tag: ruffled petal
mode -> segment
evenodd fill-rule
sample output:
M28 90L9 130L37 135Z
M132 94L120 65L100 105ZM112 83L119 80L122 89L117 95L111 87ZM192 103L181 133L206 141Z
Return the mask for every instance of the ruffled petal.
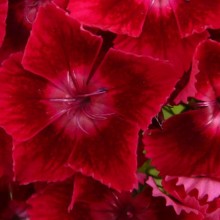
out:
M192 196L188 195L179 187L179 188L174 185L176 181L167 182L163 182L163 186L166 193L163 192L159 190L159 189L152 178L151 177L147 180L147 184L151 186L153 190L151 194L155 197L161 197L165 198L166 202L166 206L171 206L179 216L180 219L191 219L200 220L204 219L204 217L207 207L206 205L202 206L196 198Z
M212 201L220 195L220 181L214 179L203 177L179 177L178 176L176 185L183 185L186 192L186 193L190 193L193 190L197 189L198 193L198 199L202 199L205 197L206 197L208 202Z
M64 86L66 79L67 73L78 75L82 78L88 77L90 71L98 52L102 42L101 38L95 36L84 30L80 29L80 25L61 10L50 4L40 8L36 21L33 25L33 28L25 50L24 57L22 63L27 70L44 77L52 81L60 87ZM56 22L53 21L56 17Z
M143 24L146 16L149 5L150 0L145 1L141 0L108 0L104 1L94 0L83 0L85 1L77 0L71 0L68 7L71 13L71 16L75 18L84 24L95 27L97 27L103 30L107 30L121 34L127 34L131 36L136 37L141 33Z

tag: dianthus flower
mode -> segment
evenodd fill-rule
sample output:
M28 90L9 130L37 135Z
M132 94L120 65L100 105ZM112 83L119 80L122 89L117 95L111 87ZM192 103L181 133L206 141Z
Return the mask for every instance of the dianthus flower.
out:
M144 57L140 57L110 49L102 60L100 66L96 63L102 42L101 38L93 35L81 28L79 24L60 9L51 4L42 7L39 11L23 56L21 53L13 54L3 65L0 76L0 108L1 112L0 123L15 139L13 155L15 172L16 177L22 184L39 180L44 181L59 181L71 176L75 171L79 171L119 190L124 189L132 189L137 182L135 173L137 165L136 153L139 129L143 129L148 126L153 116L157 113L171 91L176 81L174 77L167 77L167 75L174 75L171 66L166 63Z

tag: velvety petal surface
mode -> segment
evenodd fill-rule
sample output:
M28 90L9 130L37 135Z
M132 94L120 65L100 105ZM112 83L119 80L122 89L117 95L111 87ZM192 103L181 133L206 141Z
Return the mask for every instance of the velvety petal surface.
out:
M114 47L121 50L137 54L150 56L164 60L169 60L174 66L177 72L176 75L177 79L186 71L190 68L192 58L195 48L199 42L207 38L209 33L204 32L200 34L194 34L186 38L181 38L179 31L178 25L176 20L175 13L169 1L161 1L157 0L152 2L149 9L141 35L137 38L132 38L127 36L119 35L116 39L114 43Z
M97 27L103 30L107 30L121 34L125 34L136 37L141 33L144 21L149 5L149 0L145 1L141 0L108 0L104 1L96 0L83 0L85 1L77 0L70 0L68 7L71 13L71 16L77 19L82 23L90 26Z
M185 0L187 1L177 0L172 0L171 3L175 12L178 23L182 36L190 35L195 32L201 32L203 31L207 28L219 28L220 26L220 3L218 0L214 0L210 2L209 0L195 0L191 1Z
M137 165L136 156L136 152L138 137L137 138L138 129L136 126L128 123L119 118L115 118L108 121L108 126L105 128L100 128L97 126L97 130L95 136L86 136L78 141L69 159L69 164L73 169L78 171L84 174L84 175L91 176L105 184L118 190L130 190L136 187L137 181L136 173Z
M6 0L0 0L0 46L1 46L5 36L6 30L6 21L8 9L8 1Z
M81 29L79 24L61 10L52 5L42 6L38 14L37 20L33 25L33 29L25 50L23 61L22 63L27 70L44 77L52 81L60 87L64 86L66 82L68 73L70 73L81 76L78 77L88 77L88 75L101 45L102 41L100 37L96 37L88 32ZM54 18L56 18L56 22L54 22Z
M39 181L61 181L66 179L74 174L73 170L67 167L67 160L71 152L73 147L73 143L67 137L63 135L63 131L55 129L52 125L46 128L39 133L31 139L27 141L19 143L15 143L15 146L13 152L14 165L15 177L19 182L27 184L27 183Z

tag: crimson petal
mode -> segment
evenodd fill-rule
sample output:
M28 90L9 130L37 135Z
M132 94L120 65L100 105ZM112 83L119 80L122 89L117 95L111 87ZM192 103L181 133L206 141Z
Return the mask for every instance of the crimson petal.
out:
M138 129L137 127L122 120L116 118L109 120L107 128L97 129L96 135L92 137L85 137L78 142L71 155L69 159L70 166L75 170L79 171L85 175L90 176L100 181L104 184L114 188L118 190L130 190L136 187L137 182L136 171L137 167L136 156L136 148L138 140Z
M119 116L133 123L138 123L141 128L144 129L151 123L151 119L158 113L161 107L166 101L166 99L173 90L176 83L175 70L166 62L160 61L148 57L131 55L112 49L108 53L97 71L91 81L91 84L95 82L104 80L108 82L109 92L112 93L115 111Z
M137 37L141 32L145 17L149 6L142 0L116 0L118 1L112 0L107 0L103 1L97 0L83 0L85 1L77 0L71 0L68 7L71 13L71 16L75 18L84 24L91 26L97 27L104 30L107 30L121 34L127 34L131 36Z
M25 49L24 57L22 63L27 70L44 77L52 81L60 87L63 87L64 81L66 78L67 73L82 74L87 77L90 71L99 50L102 41L100 37L96 37L84 30L80 29L80 25L61 10L52 5L48 5L43 7L39 10L37 18L33 26L32 32ZM56 22L54 22L54 17L56 17ZM46 15L50 14L50 16Z
M16 179L22 183L27 183L39 181L61 181L73 175L73 170L66 166L68 157L71 152L73 147L73 143L67 137L63 135L62 131L57 131L54 126L50 125L35 136L31 139L25 142L16 143L13 151L14 167L15 175Z

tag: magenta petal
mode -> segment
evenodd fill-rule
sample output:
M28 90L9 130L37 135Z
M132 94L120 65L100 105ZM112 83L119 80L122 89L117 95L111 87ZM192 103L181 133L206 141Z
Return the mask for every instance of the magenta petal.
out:
M179 189L173 185L172 184L174 183L164 182L163 181L164 186L163 184L164 189L167 193L167 194L161 191L156 184L154 180L150 177L147 181L147 184L151 186L153 190L151 194L155 197L161 197L165 198L166 202L166 206L172 206L175 211L178 215L186 213L188 218L182 218L185 219L192 219L199 220L203 219L207 206L201 206L199 202L195 197L185 194L185 192L181 192L181 189Z
M145 137L145 143L147 154L152 160L152 164L160 171L162 175L180 176L199 175L205 175L215 177L220 177L220 166L219 159L220 155L219 148L219 125L217 121L219 117L213 118L209 108L202 109L191 111L174 116L164 122L163 129L157 129L150 131Z
M176 178L178 179L176 184L179 185L183 185L186 192L187 193L191 192L193 190L197 189L198 193L198 199L202 199L202 198L207 196L207 200L208 202L212 201L220 195L220 181L214 179L203 177L180 177Z
M141 32L145 17L150 3L146 3L142 0L108 0L103 1L97 0L70 0L68 7L71 13L71 16L75 18L84 24L95 27L97 27L103 30L107 30L121 34L127 34L131 36L137 37Z
M162 59L163 60L169 60L174 66L177 72L177 80L183 73L189 69L194 51L198 43L208 37L208 33L204 32L200 34L194 34L186 38L181 38L178 26L175 15L171 6L167 6L163 5L159 8L156 0L150 8L143 28L142 34L137 38L133 38L125 36L118 36L114 43L114 47L121 50L141 55L144 55Z
M98 52L102 42L101 38L94 36L88 32L80 29L80 25L61 10L51 4L41 8L35 22L28 42L25 51L23 61L22 63L27 70L44 77L52 81L59 86L63 86L67 73L81 74L83 77L87 77L90 71ZM55 17L56 22L53 21Z
M1 112L0 117L0 124L5 127L8 133L13 135L16 140L25 140L31 137L37 133L43 128L56 118L58 117L57 113L47 108L47 104L46 100L50 97L47 90L54 87L54 86L44 79L24 70L20 62L21 62L22 54L18 53L12 55L8 60L4 62L3 66L0 71L0 100L1 98L0 107Z
M28 141L19 143L15 143L13 154L15 175L16 179L22 183L26 183L38 181L60 181L72 176L74 172L66 165L68 157L71 152L72 148L72 144L67 137L63 134L62 130L59 131L51 125L44 129L37 135Z
M1 46L5 36L6 30L6 21L8 9L8 1L6 0L0 0L0 46Z
M151 123L151 119L158 113L161 107L166 101L167 98L173 90L177 79L175 75L175 71L173 69L168 63L141 56L130 55L116 50L111 49L108 53L91 81L91 83L102 80L102 79L109 83L109 91L113 97L115 112L121 117L133 123L138 123L141 128L144 129Z
M191 1L175 0L176 1L171 1L174 9L179 26L182 36L190 35L195 32L201 32L208 28L220 28L220 4L219 0L211 0L213 1L205 0L195 0Z

